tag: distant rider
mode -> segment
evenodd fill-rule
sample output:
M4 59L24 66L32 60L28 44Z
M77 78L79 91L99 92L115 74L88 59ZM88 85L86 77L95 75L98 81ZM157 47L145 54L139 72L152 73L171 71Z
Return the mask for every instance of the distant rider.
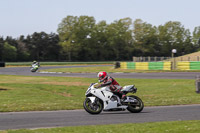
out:
M40 67L40 63L36 61L33 61L32 65L38 65L38 67Z
M115 79L109 76L108 75L107 73L102 71L103 72L99 72L97 76L98 78L100 83L103 82L103 83L97 86L97 88L102 87L109 86L111 91L112 92L120 97L121 97L121 98L123 102L126 98L126 96L121 90L122 88Z

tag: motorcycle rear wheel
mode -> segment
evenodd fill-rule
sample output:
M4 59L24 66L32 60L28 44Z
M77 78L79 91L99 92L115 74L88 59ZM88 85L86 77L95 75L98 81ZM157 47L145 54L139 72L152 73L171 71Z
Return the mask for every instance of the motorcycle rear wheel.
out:
M138 97L133 95L130 95L132 96L128 96L134 98L139 102L136 104L128 103L128 105L127 110L131 112L132 113L138 113L142 111L144 107L143 101Z
M99 101L98 101L94 103L93 104L89 98L86 98L83 104L84 108L88 113L93 114L97 114L101 113L101 112L103 109L103 103Z

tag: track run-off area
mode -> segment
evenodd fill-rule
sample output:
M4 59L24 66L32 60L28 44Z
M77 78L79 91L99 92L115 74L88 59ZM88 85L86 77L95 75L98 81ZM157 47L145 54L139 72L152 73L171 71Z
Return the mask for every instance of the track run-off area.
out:
M199 113L200 109L200 105L181 105L177 106L167 106L149 107L145 107L141 113L131 113L127 111L109 112L103 112L98 115L89 115L86 111L82 110L72 110L50 111L44 111L22 112L14 112L0 113L0 130L12 129L33 128L42 128L59 127L68 126L91 125L103 125L108 124L131 123L155 122L162 121L169 121L192 120L200 120L200 116ZM168 72L164 73L109 73L111 76L119 78L127 78L148 79L195 79L196 76L200 74L199 72ZM7 75L14 75L37 76L44 76L75 77L79 77L96 78L96 73L37 73L30 73L30 67L9 67L7 68L0 68L0 74ZM41 69L61 68L68 67L88 67L86 66L54 66L52 67L41 67Z
M119 78L129 78L146 79L195 79L197 75L200 75L200 72L161 72L157 73L109 73L111 76ZM30 67L10 67L6 68L0 68L0 74L9 75L15 75L34 76L49 76L68 77L80 77L93 78L97 78L97 73L60 73L48 72L50 73L42 72L38 72L34 73L30 72ZM101 66L99 65L90 65L84 66L53 66L41 67L40 70L46 69L59 68L64 68L81 67L86 67L97 66Z

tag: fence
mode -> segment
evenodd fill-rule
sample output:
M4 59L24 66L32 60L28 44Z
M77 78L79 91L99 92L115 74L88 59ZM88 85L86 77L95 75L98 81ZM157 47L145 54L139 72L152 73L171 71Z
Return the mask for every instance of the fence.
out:
M200 56L182 56L173 58L171 57L152 57L148 56L150 57L133 57L133 62L150 62L165 61L174 61L172 60L179 61L200 61Z
M185 56L181 57L176 57L176 59L175 57L176 61L200 61L200 56L189 56L183 57Z
M148 56L150 57L133 57L133 62L152 62L163 61L167 61L171 59L173 57L152 57Z

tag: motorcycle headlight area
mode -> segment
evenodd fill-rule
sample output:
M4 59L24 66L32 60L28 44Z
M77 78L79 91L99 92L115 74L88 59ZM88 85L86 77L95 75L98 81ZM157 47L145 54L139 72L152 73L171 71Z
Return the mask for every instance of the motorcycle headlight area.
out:
M89 88L86 92L85 94L86 96L91 92L91 88Z

